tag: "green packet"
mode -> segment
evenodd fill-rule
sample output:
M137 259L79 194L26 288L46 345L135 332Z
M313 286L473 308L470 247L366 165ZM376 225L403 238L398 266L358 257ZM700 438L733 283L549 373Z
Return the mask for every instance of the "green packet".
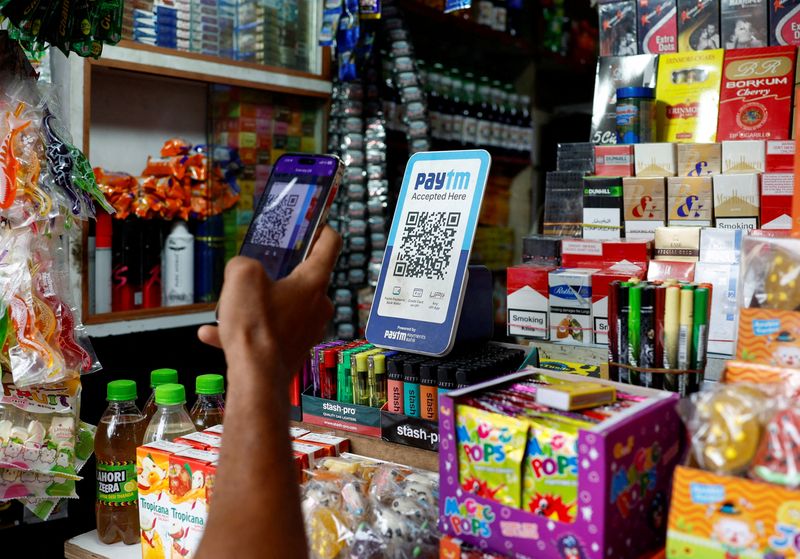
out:
M568 418L556 418L548 414L530 417L530 430L524 458L522 508L549 519L569 523L574 522L577 511L579 466L577 446L578 434L581 428L592 427L591 423Z
M522 465L529 428L528 421L481 410L463 404L456 407L456 424L459 465L459 483L463 490L511 507L520 508L522 491Z

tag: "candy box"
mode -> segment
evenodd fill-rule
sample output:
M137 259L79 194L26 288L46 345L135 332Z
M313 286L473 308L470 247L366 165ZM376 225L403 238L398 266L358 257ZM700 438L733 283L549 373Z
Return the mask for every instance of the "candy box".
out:
M158 441L137 447L137 480L142 552L143 558L162 558L171 557L171 539L169 533L169 527L172 517L172 508L169 496L170 485L169 474L169 460L172 455L193 449L189 446L166 441Z
M549 273L549 320L554 341L563 343L580 345L592 343L592 276L599 269L569 268L560 268Z
M791 229L792 222L790 214L794 187L794 175L790 173L766 173L762 175L761 196L761 228L767 230L787 230Z
M787 558L796 556L799 550L800 534L797 519L800 515L800 491L792 491L779 486L732 476L723 476L689 467L679 466L675 471L670 505L666 553L667 559L690 559L718 557L740 557Z
M659 141L670 142L714 142L716 137L719 94L723 56L723 50L710 50L701 52L683 52L661 55L658 64L658 78L656 92ZM704 1L691 0L690 11L702 6L704 11L714 11L714 0ZM706 27L718 24L710 22ZM684 42L679 37L679 46ZM703 34L702 29L697 29L698 33Z
M676 0L638 0L638 12L637 16L638 30L639 52L649 54L661 54L677 52L678 48L677 37L677 11Z
M550 339L550 330L548 309L549 297L549 273L557 268L553 266L524 265L507 268L507 335L546 340Z
M671 227L675 225L680 226L710 226L713 214L712 177L708 176L700 177L670 177L667 184L668 200L668 225Z
M716 0L678 0L678 52L685 53L692 51L702 51L721 48L719 24L720 18L720 3Z
M572 521L561 521L558 512L564 510L554 496L516 507L503 504L484 491L482 480L464 487L459 482L463 446L458 444L459 439L478 439L483 455L498 456L492 452L497 443L490 443L489 430L470 431L470 426L461 421L458 412L464 401L477 396L484 390L529 377L531 371L514 374L473 387L447 393L440 398L439 428L440 434L440 524L443 535L458 538L469 544L522 559L562 559L566 557L580 557L584 559L619 558L636 558L663 545L666 522L667 500L673 468L681 459L681 423L676 411L678 396L670 393L582 377L581 381L598 382L645 398L619 414L614 421L577 429L576 454L571 466L548 456L540 461L541 471L553 472L577 466L577 503ZM533 370L563 381L575 380L573 376L552 371ZM534 474L532 469L521 473L523 479ZM515 436L509 431L508 438Z
M215 485L217 454L195 449L174 453L169 459L169 471L170 501L172 509L168 532L173 557L177 556L190 558L195 554L200 544L207 520L208 508Z

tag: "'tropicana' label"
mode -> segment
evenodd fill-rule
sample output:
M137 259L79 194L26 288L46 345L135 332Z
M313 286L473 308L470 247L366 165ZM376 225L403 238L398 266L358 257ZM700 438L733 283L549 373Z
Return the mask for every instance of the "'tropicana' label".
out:
M104 462L98 461L96 466L97 498L98 502L113 506L131 506L136 504L138 495L136 476L136 462Z

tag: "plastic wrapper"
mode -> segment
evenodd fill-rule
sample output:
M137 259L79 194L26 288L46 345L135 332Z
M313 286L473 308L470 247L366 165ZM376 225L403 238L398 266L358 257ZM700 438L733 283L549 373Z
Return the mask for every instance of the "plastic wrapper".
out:
M795 489L800 485L800 408L793 402L775 412L766 425L760 446L756 452L750 471L750 477Z
M50 385L21 388L14 385L9 375L3 375L3 393L0 397L0 468L15 469L57 474L64 477L74 477L76 473L76 443L79 439L78 426L80 383L75 380Z

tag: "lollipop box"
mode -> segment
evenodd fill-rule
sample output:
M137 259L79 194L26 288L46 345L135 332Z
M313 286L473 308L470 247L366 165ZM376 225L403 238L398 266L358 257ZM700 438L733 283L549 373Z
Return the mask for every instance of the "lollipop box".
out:
M567 556L588 559L635 558L664 544L669 495L674 467L682 460L682 424L676 410L679 397L672 393L583 377L578 380L614 386L628 393L647 398L607 420L588 429L580 428L577 435L578 491L578 509L574 522L568 523L504 505L490 498L465 491L459 483L459 462L457 405L466 398L479 395L483 391L540 373L567 381L576 381L576 376L538 369L530 369L472 387L447 393L439 401L440 463L440 526L442 533L483 549L497 552L520 559L562 559Z

